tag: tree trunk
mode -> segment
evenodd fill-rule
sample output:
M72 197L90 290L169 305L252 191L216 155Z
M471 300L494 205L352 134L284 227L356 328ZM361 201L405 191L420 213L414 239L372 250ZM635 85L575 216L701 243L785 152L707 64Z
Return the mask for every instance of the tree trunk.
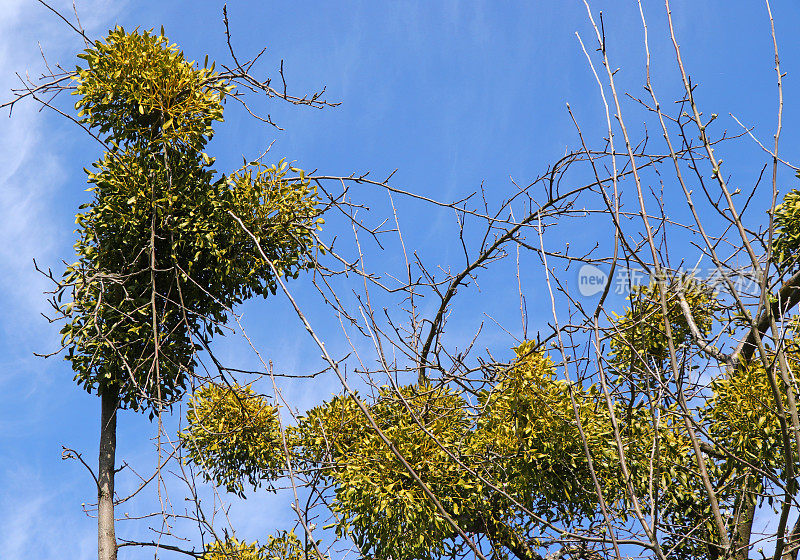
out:
M741 519L735 530L735 536L734 545L736 548L734 558L737 560L749 560L751 532L754 519L756 506L754 497L747 496L748 501L743 505Z
M502 522L495 520L493 514L488 514L482 518L481 523L483 525L486 535L492 543L494 547L505 547L520 560L545 560L537 553L528 545L523 538L516 534L512 528L505 526Z
M117 560L117 545L115 536L114 501L115 454L116 446L116 414L118 402L118 392L113 389L106 389L101 395L101 417L98 474L98 560Z
M755 474L749 471L746 477L746 481L742 486L742 493L740 497L734 513L736 521L736 525L733 529L732 542L733 549L732 556L735 560L749 560L751 532L756 510L756 489Z
M783 554L783 560L797 560L798 556L798 547L800 547L800 519L799 517L793 528L786 543L786 548Z

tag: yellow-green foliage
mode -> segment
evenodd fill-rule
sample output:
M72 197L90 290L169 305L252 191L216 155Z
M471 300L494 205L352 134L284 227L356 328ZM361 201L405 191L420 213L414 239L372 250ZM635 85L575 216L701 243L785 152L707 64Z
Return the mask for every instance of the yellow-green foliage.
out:
M768 468L773 468L783 463L782 442L775 398L769 382L768 373L761 360L754 360L750 363L742 365L713 380L711 384L713 396L704 412L705 417L710 423L710 434L733 453L741 454L747 460ZM790 341L787 345L789 365L794 371L800 371L797 341ZM781 379L777 361L773 360L770 366L782 398L782 407L786 410L786 388Z
M709 424L709 432L714 439L736 454L766 470L785 468L782 448L783 444L780 430L779 411L770 381L770 374L777 387L784 413L788 410L787 391L796 389L785 386L777 356L773 350L767 349L767 365L759 358L726 371L711 381L712 396L703 412L703 417ZM800 322L796 316L791 322L781 346L791 376L800 370ZM787 422L791 441L791 422L787 413Z
M127 33L122 27L115 27L104 41L98 41L78 57L86 62L86 68L77 68L78 87L74 93L81 97L75 106L80 115L89 126L96 127L113 142L128 141L132 138L145 138L160 144L167 144L177 140L193 146L203 146L213 133L211 123L222 120L222 98L233 88L211 68L200 68L186 60L182 52L163 35L147 31Z
M216 541L207 545L205 553L201 556L201 560L267 560L268 557L264 554L264 548L256 542L249 544L234 538L229 538L224 541Z
M606 503L624 508L626 493L606 398L594 384L585 389L558 378L555 364L530 341L515 348L516 358L491 389L481 392L473 408L453 388L425 384L381 389L376 397L365 404L380 429L466 532L491 532L498 546L517 546L517 539L535 524L522 508L567 524L598 513L598 501L570 395L574 398L586 442ZM332 484L334 495L329 508L336 514L338 534L349 534L360 548L376 559L431 559L452 553L457 533L369 423L352 397L340 396L311 410L287 431L292 459L300 470L315 470ZM648 495L655 440L667 469L652 474L663 487L659 496L681 508L700 509L689 440L671 408L663 412L657 437L648 408L637 406L626 409L612 401L612 408L619 422L622 445L634 489L644 501ZM283 459L282 449L268 438L263 441L254 433L252 443L242 447L253 459L240 458L241 464L258 460L276 462ZM225 428L242 420L221 420L222 414L239 415L240 406L224 406L216 422ZM199 449L225 442L194 437ZM197 433L195 414L188 417L192 433ZM196 460L205 469L209 463Z
M370 426L351 398L339 397L327 404L310 411L293 431L297 446L307 449L299 453L332 461L331 478L336 484L336 499L332 508L342 519L339 530L351 529L358 545L365 550L371 550L376 558L431 558L442 552L443 540L454 532L420 487ZM481 488L449 454L461 457L468 442L468 419L463 400L449 388L413 385L401 387L398 391L385 387L369 408L379 427L452 515L457 516L481 498Z
M775 236L773 242L774 257L783 269L796 268L800 251L800 190L794 189L786 194L782 203L776 207L774 212Z
M613 504L625 499L625 483L620 466L619 450L613 434L611 416L606 399L596 384L584 388L557 378L554 363L529 341L515 348L516 360L491 391L482 398L482 412L473 444L485 458L487 471L529 507L534 508L542 515L567 519L597 511L598 500L586 455L587 447L606 503ZM634 489L640 495L647 495L654 441L658 440L660 450L669 460L673 472L685 463L691 446L684 427L676 421L673 408L662 411L657 437L650 409L640 406L625 408L612 400L612 409L617 419L622 446ZM660 482L667 483L663 472Z
M614 320L610 344L613 364L623 373L630 371L641 374L648 371L661 370L669 357L669 341L667 336L661 297L661 290L666 291L666 306L674 348L678 351L692 340L689 326L681 309L677 292L681 290L692 313L692 317L701 334L706 335L710 332L715 312L720 308L715 296L709 288L689 278L680 277L666 283L652 282L648 286L636 287L629 298L632 306Z
M279 532L277 536L269 535L266 545L261 545L257 542L247 544L230 537L224 541L217 541L207 546L201 560L320 560L312 545L307 552L303 544L292 530Z
M187 407L187 429L179 434L186 449L188 461L198 465L207 479L231 492L243 495L245 481L256 488L264 481L276 480L286 465L276 408L254 392L250 387L212 385L203 386L195 392Z
M281 531L276 535L270 535L264 548L265 560L321 560L315 548L310 541L306 548L293 530L289 531Z
M549 358L536 349L533 342L527 342L515 348L516 359L512 367L503 374L496 386L482 397L481 406L484 411L478 422L475 447L486 463L485 469L491 472L530 507L535 507L544 515L566 515L592 509L596 499L570 395L570 386L566 381L556 379L554 364ZM577 386L572 389L586 439L609 497L616 493L619 483L609 469L616 458L608 410L593 385L586 393Z
M275 165L266 165L254 162L233 173L227 178L226 189L229 199L221 206L242 220L249 231L257 236L261 248L275 267L279 276L286 278L297 278L302 271L313 267L311 256L312 249L324 254L324 248L316 245L314 235L324 225L324 220L318 213L317 207L318 199L316 189L306 178L304 171L289 166L284 160ZM248 273L251 277L268 278L267 286L273 294L277 287L270 268L263 260L248 235L239 228L234 240L238 247L252 247L251 252L257 257L249 263L251 267ZM221 246L231 243L220 234L216 241ZM297 179L288 180L287 175L290 171L298 174ZM232 264L227 270L233 270Z
M228 176L215 179L214 160L203 151L213 132L211 124L222 119L222 99L231 87L210 68L198 68L162 35L117 28L80 56L88 66L77 70L78 107L83 124L102 135L111 146L87 173L93 198L77 217L79 239L75 246L78 262L68 267L54 302L67 318L61 334L78 382L89 391L118 393L122 407L149 409L154 399L168 403L178 401L195 366L193 337L221 333L218 324L224 322L231 307L252 296L274 294L277 284L275 273L260 251L272 262L279 276L294 277L314 265L315 231L323 222L318 215L316 190L301 172L282 161L272 166L254 162ZM240 219L250 233L245 232L236 218ZM300 177L287 179L288 172Z

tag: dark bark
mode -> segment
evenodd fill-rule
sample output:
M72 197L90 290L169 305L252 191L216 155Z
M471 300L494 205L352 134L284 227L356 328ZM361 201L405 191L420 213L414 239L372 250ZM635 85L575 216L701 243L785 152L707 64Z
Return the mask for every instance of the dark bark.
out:
M756 329L761 337L764 335L769 327L771 319L779 320L790 310L800 303L800 270L783 284L771 305L771 309L765 309L756 321ZM757 347L756 338L755 334L751 331L745 339L741 342L734 355L739 358L739 362L745 364L749 363L753 356Z
M735 508L734 513L736 523L733 529L731 558L735 560L748 560L750 548L751 532L755 514L756 506L756 474L750 471L746 476L746 480L742 486L742 491Z
M748 560L749 556L751 532L756 508L755 500L750 496L745 497L747 501L743 506L740 519L735 529L733 545L734 547L734 558L737 560Z
M800 548L800 517L795 524L787 540L785 549L781 560L797 560L798 556L798 548Z
M98 560L117 560L117 545L115 535L114 504L114 486L116 439L116 414L118 406L118 391L111 389L106 389L101 395L101 417L98 472Z
M481 517L480 521L476 524L480 527L479 532L483 532L489 539L495 547L504 547L520 560L543 560L542 556L534 551L514 530L496 519L492 513Z

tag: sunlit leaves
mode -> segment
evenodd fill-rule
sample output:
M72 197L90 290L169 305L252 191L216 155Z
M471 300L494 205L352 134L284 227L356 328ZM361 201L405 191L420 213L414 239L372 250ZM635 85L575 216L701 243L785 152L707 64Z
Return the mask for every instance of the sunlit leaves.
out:
M189 462L198 465L206 478L234 493L243 496L246 483L255 488L265 481L275 480L285 468L285 459L276 408L254 393L250 387L222 386L211 384L198 389L189 402L187 410L187 429L180 434Z
M321 560L311 542L306 548L293 531L282 531L275 535L269 535L266 544L260 545L257 541L249 544L232 537L228 538L224 541L217 541L207 546L205 552L199 560Z
M203 560L270 560L265 549L256 542L250 544L233 538L229 538L224 541L216 541L208 545L205 552L200 558Z
M710 332L715 312L720 308L712 289L690 278L678 277L668 281L654 281L645 286L636 287L629 298L631 305L622 316L617 316L613 323L613 330L610 340L611 362L620 372L638 375L663 370L668 359L670 342L676 351L691 344L692 338L690 326L682 310L679 294L683 296L699 333L705 336ZM668 335L661 296L665 298L671 339Z
M587 391L556 377L556 369L552 361L535 347L534 342L526 342L515 349L516 359L512 366L502 373L496 386L483 396L476 435L476 449L484 460L484 467L527 506L548 517L571 517L580 513L587 514L596 508L597 498L591 478L581 433L581 428L608 500L618 497L621 480L613 467L617 460L608 409L597 388L592 386ZM581 424L579 428L576 410Z
M711 435L724 446L746 460L758 464L767 470L784 469L778 407L769 378L771 374L781 396L781 410L786 410L786 391L775 363L769 364L770 372L759 359L729 371L712 381L713 396L703 415L709 421ZM796 371L800 365L797 340L791 339L786 342L790 367Z
M408 471L368 424L351 398L339 397L325 405L311 410L292 432L298 456L332 463L327 475L336 484L334 510L340 517L339 532L349 531L363 550L371 550L376 558L434 558L444 550L444 540L453 535L453 530ZM380 429L433 492L438 496L446 509L456 516L474 508L481 499L481 485L470 476L458 462L468 452L469 432L465 404L456 393L444 387L412 385L394 389L384 387L369 409Z
M79 261L68 268L54 303L67 318L61 334L78 381L86 390L101 392L110 387L119 394L122 407L150 409L177 401L185 391L187 377L195 369L195 350L219 332L233 306L254 295L268 295L277 289L273 265L280 275L290 279L312 266L315 248L314 232L323 224L318 214L316 191L301 172L281 162L273 166L254 161L228 177L216 178L212 158L202 151L213 132L211 124L222 119L222 99L231 88L209 68L198 68L162 35L116 28L81 55L88 67L77 69L78 108L85 124L108 141L111 147L87 174L93 197L77 217L79 239L75 246Z
M212 134L212 122L222 120L222 98L232 88L210 68L199 68L185 60L183 53L164 36L147 31L127 33L121 26L111 31L105 41L98 41L78 57L86 62L86 67L77 69L78 86L75 94L81 96L75 107L86 124L99 130L109 141L124 144L135 142L139 139L156 144L180 142L200 151Z
M647 377L669 371L669 335L682 368L703 357L677 294L682 294L699 335L709 336L721 304L710 290L692 282L647 285L633 294L631 307L612 324L611 363L619 373L602 388L599 383L568 381L564 370L531 341L517 346L512 362L494 371L485 389L472 393L447 384L386 387L364 402L383 435L389 439L464 531L489 538L495 558L505 558L512 546L517 551L539 547L536 537L547 529L542 517L561 526L578 528L601 522L600 494L615 524L633 523L633 496L643 510L658 510L660 542L671 558L693 560L720 553L721 540L706 482L712 485L726 528L732 535L736 508L759 503L767 494L767 476L786 478L776 404L769 381L770 367L756 361L717 373L706 387L691 386L691 404L699 414L688 418L698 440L692 443L686 415L674 393L690 385L685 379L664 383ZM287 430L291 460L298 469L325 477L338 536L349 536L370 558L389 559L450 557L462 542L412 476L371 426L353 398L344 395L310 411ZM782 344L792 371L798 369L799 346L791 337ZM645 380L654 390L629 397L620 391ZM661 289L666 299L671 336L665 331ZM781 395L789 390L775 374ZM697 461L703 461L707 482L700 474Z
M774 215L775 235L772 247L775 259L783 269L796 270L800 251L800 190L794 189L786 194L781 204L775 207Z

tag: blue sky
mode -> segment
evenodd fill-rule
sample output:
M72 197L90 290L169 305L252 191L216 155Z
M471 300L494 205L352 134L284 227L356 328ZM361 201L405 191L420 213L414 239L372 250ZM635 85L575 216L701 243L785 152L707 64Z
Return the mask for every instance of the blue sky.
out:
M235 45L245 55L267 47L261 71L272 76L283 58L290 88L298 93L326 86L328 99L343 103L338 108L319 111L270 101L265 108L286 131L255 124L243 113L230 110L211 147L221 169L234 168L245 157L255 156L274 140L271 154L332 176L370 171L381 178L396 168L395 186L442 200L458 199L484 185L494 201L512 192L511 177L525 185L579 141L565 108L568 101L588 137L599 140L606 131L599 94L574 32L590 43L593 37L582 1L554 2L230 2L228 7ZM81 503L93 501L91 481L76 463L60 461L62 444L79 450L95 462L99 403L74 385L68 364L56 358L45 361L32 356L57 347L57 331L43 319L45 281L33 270L32 259L58 270L62 259L71 261L75 210L86 197L83 169L98 157L97 147L70 123L31 104L21 105L0 120L0 292L5 319L0 324L0 557L5 558L92 558L95 554L94 524L81 513ZM761 2L674 1L674 15L687 66L700 84L699 102L722 117L722 128L738 129L729 112L751 126L762 141L772 141L776 100L769 22ZM117 23L129 28L160 28L192 58L227 61L220 2L126 2L79 0L76 6L89 35L100 38ZM64 24L34 0L0 0L0 99L7 99L17 71L35 76L43 69L37 41L50 62L72 66L83 43ZM257 346L283 371L315 370L318 353L280 298L246 307L245 322ZM430 263L457 266L459 255L453 214L403 199L396 200L406 243ZM626 89L644 94L642 34L637 5L626 0L592 3L595 13L603 9L612 60ZM797 124L800 7L788 0L773 2L786 86L782 154L794 161L800 145ZM665 32L663 4L647 1L654 74L662 99L674 97L680 85ZM289 522L290 513L281 500L261 496L232 509L245 538L253 539ZM129 413L120 420L119 455L146 468L153 463L149 439L155 432L147 420ZM504 320L515 316L516 286L507 274L481 279L482 292L474 301L487 303ZM310 384L286 384L284 393L302 411L338 389L332 377ZM764 157L752 143L738 143L724 159L748 180ZM529 275L531 330L548 320L549 302L543 297L540 268ZM300 299L327 333L335 330L311 289L296 282ZM587 245L597 238L590 228L573 227L548 243ZM472 303L451 336L467 335L482 318ZM375 207L374 223L387 207L386 195L363 186L362 198ZM240 342L221 342L220 351L234 362L252 360ZM395 270L400 263L393 252L376 253L369 264L376 270ZM124 550L120 558L151 558L152 552ZM507 349L512 344L498 333L492 341ZM53 2L68 15L72 2ZM345 349L344 340L332 341L334 352Z

